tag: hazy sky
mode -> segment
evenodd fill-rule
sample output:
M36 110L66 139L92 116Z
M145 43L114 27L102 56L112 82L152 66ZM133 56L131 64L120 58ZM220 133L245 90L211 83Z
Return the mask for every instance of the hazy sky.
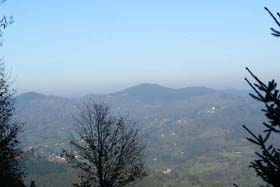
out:
M15 79L14 87L16 87L19 93L26 91L36 91L49 94L70 95L76 95L90 93L110 92L141 83L156 83L171 87L200 86L206 86L216 88L248 88L243 79L246 74L244 67L248 66L263 79L280 78L280 39L275 38L270 35L269 27L276 25L262 7L267 6L273 11L280 10L280 3L274 0L235 0L231 1L225 0L192 1L186 0L98 0L75 0L9 0L1 8L2 13L14 16L15 22L5 31L4 40L4 45L1 49L1 55L5 57L7 67L12 70L12 74Z

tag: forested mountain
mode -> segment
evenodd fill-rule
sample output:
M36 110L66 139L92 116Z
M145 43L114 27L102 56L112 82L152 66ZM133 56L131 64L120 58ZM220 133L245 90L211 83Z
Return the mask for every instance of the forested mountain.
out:
M178 186L210 186L221 187L232 186L232 183L250 184L257 183L252 173L247 166L254 150L244 138L246 134L242 128L242 124L246 124L252 129L259 131L256 124L262 121L260 110L261 106L249 97L247 91L229 90L218 90L202 87L190 87L179 89L173 89L154 84L142 84L115 93L100 95L90 95L80 98L66 98L44 95L36 93L25 93L16 97L16 120L25 122L25 129L23 137L23 144L26 150L32 149L35 155L46 157L52 164L57 163L59 167L61 149L67 145L67 141L73 129L74 117L78 107L87 100L109 103L112 107L114 112L129 116L129 118L135 120L147 139L148 145L145 158L151 171L149 176L140 185L145 186L173 187ZM57 170L40 173L33 170L39 165L48 161L39 162L35 158L27 178L35 178L40 185L48 178L55 177ZM59 170L58 176L69 176L73 175L72 171L66 168ZM51 186L50 182L56 182L49 179L49 183L41 186Z

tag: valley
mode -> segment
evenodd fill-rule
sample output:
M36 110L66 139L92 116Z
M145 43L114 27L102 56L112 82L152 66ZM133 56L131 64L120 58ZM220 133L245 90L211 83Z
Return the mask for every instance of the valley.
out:
M79 98L65 98L34 93L25 93L16 97L16 110L15 119L25 123L22 141L25 150L33 151L34 159L27 166L31 172L26 178L38 181L38 186L48 186L55 185L56 180L49 180L54 183L44 182L56 176L74 179L76 175L63 161L60 157L62 150L67 148L71 134L75 136L74 125L79 106L89 101L109 103L115 113L123 115L136 122L135 126L140 129L147 142L145 157L146 162L150 171L148 176L137 186L175 187L188 186L227 187L235 183L246 186L260 183L254 176L254 172L247 167L253 156L254 148L246 139L247 133L242 129L243 123L255 131L260 131L260 123L265 119L260 111L262 106L256 101L249 97L248 91L236 90L218 90L202 87L190 87L179 89L173 89L153 84L142 84L112 94L96 95L89 95ZM40 169L41 164L45 165L50 164L50 170L46 173L35 172L34 168ZM66 185L70 185L71 180L64 180ZM60 168L58 176L55 168Z

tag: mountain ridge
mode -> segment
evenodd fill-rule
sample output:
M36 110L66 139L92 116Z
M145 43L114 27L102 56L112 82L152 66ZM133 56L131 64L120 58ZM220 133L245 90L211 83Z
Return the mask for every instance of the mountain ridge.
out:
M15 99L15 120L25 123L21 140L23 148L28 151L31 147L36 154L49 158L61 155L61 150L68 147L71 136L75 131L75 118L79 113L79 107L88 101L101 102L109 104L113 112L117 115L127 116L132 120L136 122L135 126L141 130L148 144L145 160L153 172L152 181L159 185L163 179L179 186L185 186L180 183L181 179L186 179L192 182L197 182L191 177L196 176L203 184L207 184L211 181L217 181L213 187L222 187L229 186L233 183L232 176L236 179L247 174L241 163L236 163L237 159L246 164L254 150L244 140L245 136L242 124L246 125L255 132L263 130L256 125L263 120L260 110L260 104L249 97L246 91L217 90L205 87L189 87L174 89L154 84L142 84L109 94L91 95L77 98L72 98L49 96L33 92L20 95ZM162 172L171 167L172 172L170 176L165 176ZM234 171L233 175L223 175L229 171ZM223 181L229 181L227 185ZM143 186L152 186L148 184Z
M248 90L238 89L216 89L204 86L190 86L179 88L172 88L158 84L152 83L143 83L125 88L118 91L114 91L109 93L103 93L95 94L97 93L92 93L77 97L70 97L71 98L69 99L81 98L91 96L96 96L115 95L119 94L136 93L140 90L140 91L147 90L156 92L160 91L173 92L181 92L192 91L211 92L209 91L216 92L225 92L230 93L230 92L239 94L240 93L246 93L250 92ZM30 91L28 92L24 92L15 96L17 98L23 97L33 99L37 98L50 97L65 98L69 98L69 97L63 96L57 96L54 94L46 94L39 92L34 91Z

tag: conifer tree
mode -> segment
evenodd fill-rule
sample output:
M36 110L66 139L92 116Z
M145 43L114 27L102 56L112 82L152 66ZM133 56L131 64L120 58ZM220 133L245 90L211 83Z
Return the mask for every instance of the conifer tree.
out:
M256 154L256 159L251 162L249 166L255 170L257 176L261 177L263 181L267 183L267 186L276 187L280 186L280 148L273 144L271 140L273 135L279 136L275 138L279 138L280 132L280 94L277 88L277 84L274 80L270 81L266 84L264 83L247 68L247 70L256 82L252 84L247 78L245 79L253 90L254 90L255 94L250 94L253 98L263 103L264 107L262 110L265 114L267 121L262 123L264 129L262 134L257 134L250 130L247 126L243 125L244 129L251 135L246 139L254 144L259 147L259 151Z
M272 32L271 34L276 37L280 37L280 13L278 12L276 13L276 17L266 6L265 9L267 11L274 21L276 24L278 28L279 26L279 30L275 29L271 27L270 29Z
M246 139L259 147L260 151L256 153L257 159L256 159L250 163L249 167L253 168L258 176L265 182L267 187L280 187L280 147L278 147L270 141L272 136L275 135L279 138L280 132L280 94L277 88L277 84L274 80L270 81L266 84L261 81L258 77L251 72L249 68L245 68L250 74L256 82L252 84L246 77L245 79L252 89L254 90L255 94L250 94L250 96L264 104L264 108L262 110L265 114L267 121L262 123L263 127L264 127L263 134L257 134L250 130L247 126L243 125L244 128L251 136ZM275 16L266 6L265 9L269 14L280 29L280 14L278 11ZM269 28L272 32L271 34L276 37L280 37L280 30ZM233 185L237 187L236 183Z
M34 181L31 181L30 187L37 187Z
M22 166L20 159L21 159L22 151L18 148L18 144L20 143L18 139L18 135L22 128L22 124L17 123L12 121L12 117L14 110L14 105L13 90L10 89L10 83L8 82L8 78L6 73L4 64L1 58L0 63L0 187L19 187L24 186L22 181L23 173ZM2 39L4 31L7 27L7 26L13 22L12 17L3 16L0 20L0 45L2 45ZM0 5L7 1L5 0L1 0Z
M22 165L20 161L22 151L18 147L19 141L18 136L22 128L21 124L12 121L12 117L14 110L14 103L13 92L10 87L6 74L5 69L3 62L0 65L0 187L7 187L22 186L22 174L23 176Z

